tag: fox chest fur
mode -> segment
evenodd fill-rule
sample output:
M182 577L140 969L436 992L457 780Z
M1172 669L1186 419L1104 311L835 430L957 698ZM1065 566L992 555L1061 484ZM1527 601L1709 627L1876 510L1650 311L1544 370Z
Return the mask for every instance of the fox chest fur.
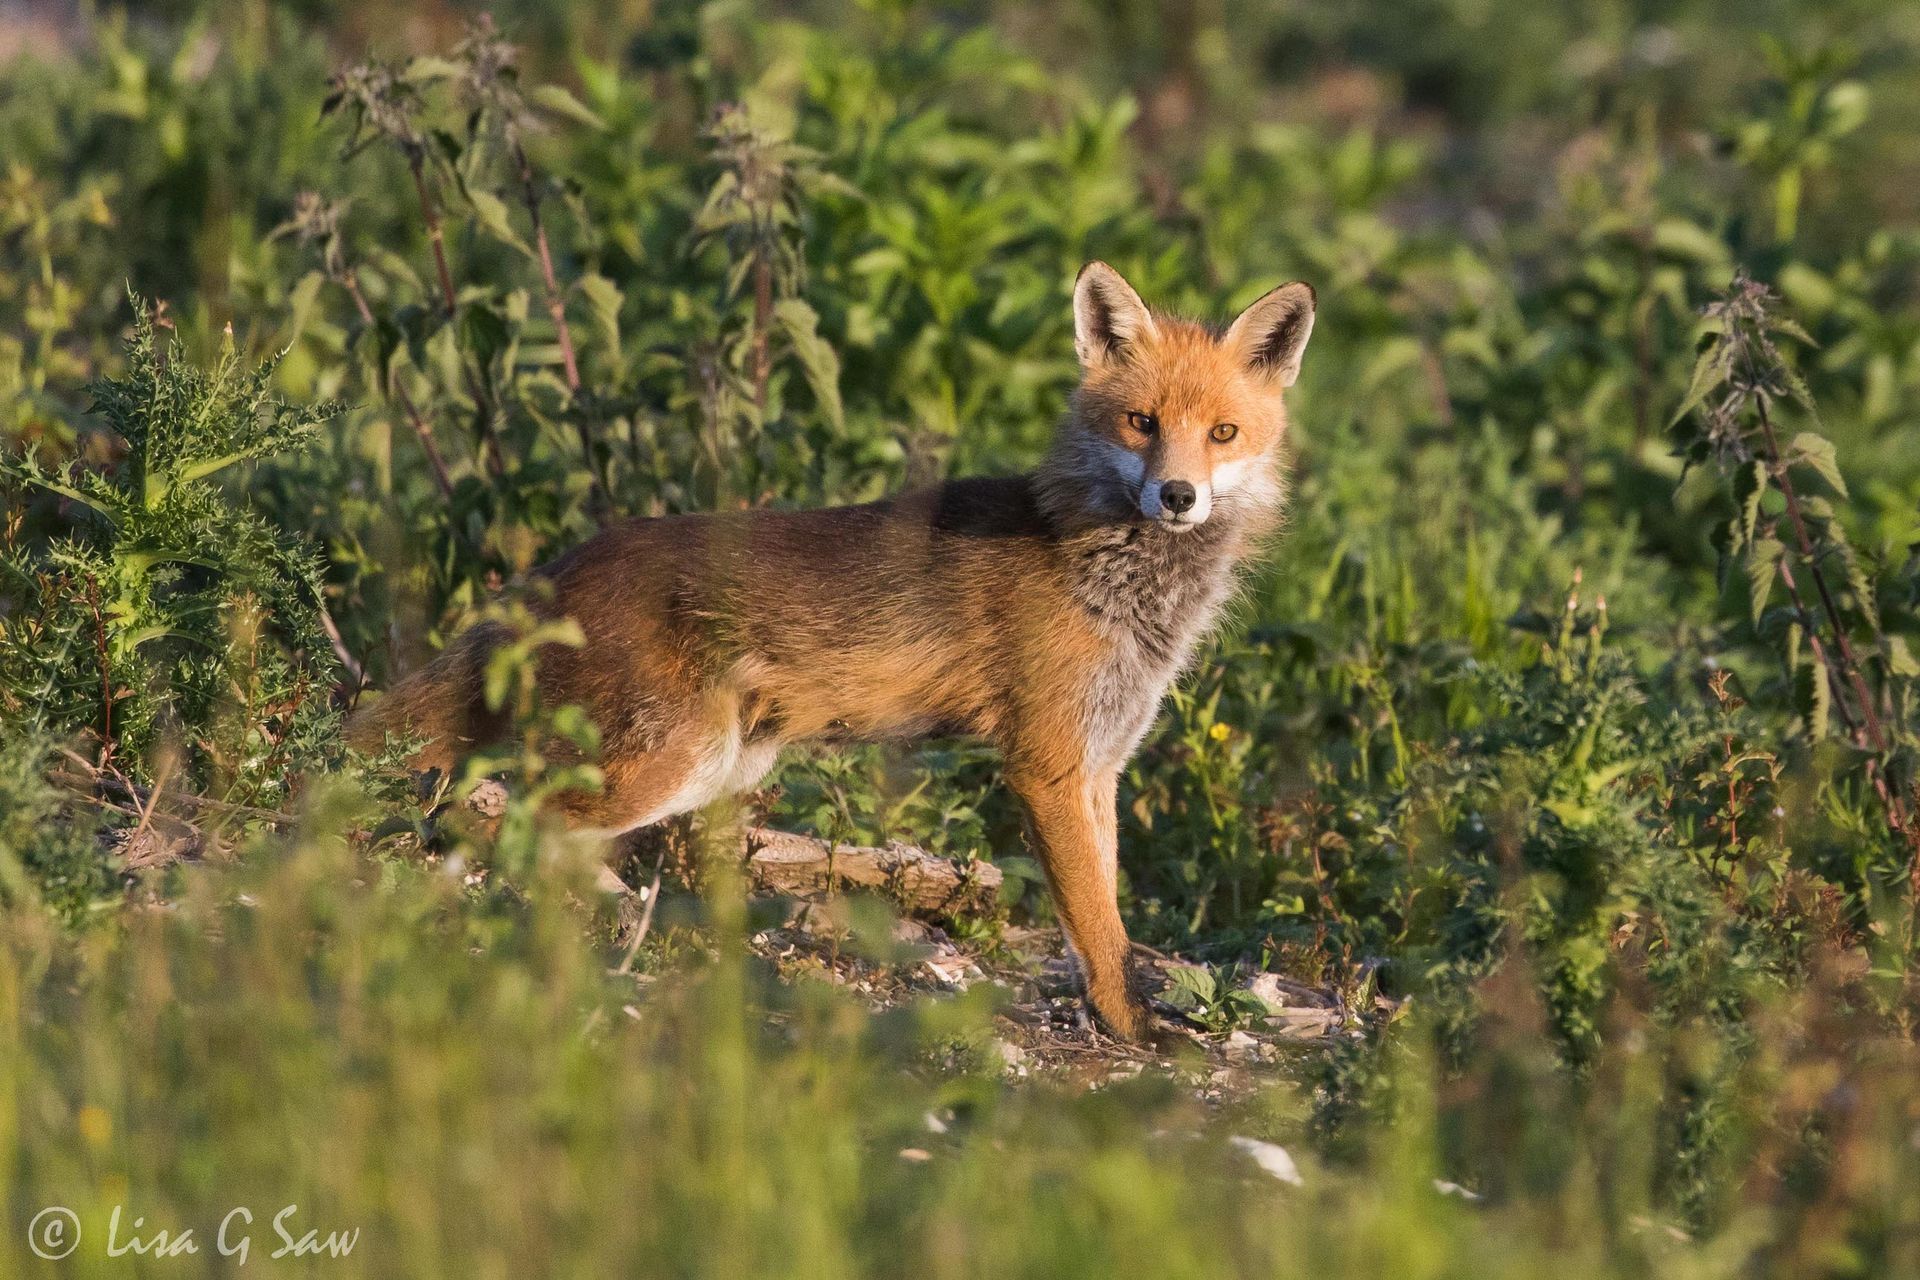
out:
M1235 585L1237 562L1232 532L1223 526L1180 534L1138 525L1111 526L1085 532L1062 547L1075 562L1071 578L1073 597L1106 640L1106 659L1085 674L1086 735L1089 758L1116 766L1134 750L1151 725L1167 689L1191 661L1202 639L1212 629Z

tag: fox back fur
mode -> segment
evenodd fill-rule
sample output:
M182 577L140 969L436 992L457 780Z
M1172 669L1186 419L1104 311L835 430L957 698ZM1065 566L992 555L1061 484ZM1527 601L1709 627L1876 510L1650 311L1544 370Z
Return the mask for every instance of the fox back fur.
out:
M1149 1019L1129 980L1129 947L1116 904L1115 780L1235 586L1236 573L1278 523L1284 497L1282 388L1293 384L1314 318L1313 290L1296 282L1268 292L1222 331L1151 311L1113 268L1092 262L1074 290L1076 348L1084 374L1053 447L1036 473L1008 478L963 479L857 507L679 516L619 522L537 572L549 587L531 607L576 621L586 643L542 649L536 677L546 705L580 704L601 730L602 790L565 794L561 807L572 826L614 834L659 821L755 785L788 744L976 736L996 746L1030 818L1033 839L1096 1012L1114 1033L1137 1038ZM356 716L351 738L375 746L390 734L427 739L414 764L445 767L508 728L483 699L483 669L502 632L482 625Z

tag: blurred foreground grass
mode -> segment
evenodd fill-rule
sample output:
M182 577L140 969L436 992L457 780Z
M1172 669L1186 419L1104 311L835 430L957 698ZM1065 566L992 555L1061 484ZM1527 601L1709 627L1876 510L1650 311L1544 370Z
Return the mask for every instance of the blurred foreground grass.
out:
M318 833L254 849L242 864L194 871L171 902L132 911L117 930L73 935L36 916L9 916L0 953L0 1191L9 1218L0 1248L7 1274L37 1274L24 1228L45 1205L77 1213L81 1240L61 1275L228 1274L216 1244L226 1215L229 1248L250 1237L253 1266L305 1266L311 1275L1270 1276L1806 1275L1811 1270L1905 1274L1920 1261L1915 1056L1907 1043L1851 1044L1859 1066L1836 1073L1831 1042L1858 1030L1821 1010L1818 989L1758 1016L1759 1055L1748 1063L1721 1231L1703 1245L1658 1213L1661 1078L1713 1048L1643 1026L1619 1029L1606 1056L1577 1084L1555 1074L1526 981L1490 993L1491 1045L1465 1075L1442 1071L1421 1020L1348 1067L1377 1074L1371 1115L1324 1161L1303 1144L1312 1090L1339 1086L1308 1061L1258 1097L1209 1112L1180 1078L1151 1073L1090 1092L1063 1081L1012 1082L994 1045L989 988L877 1015L827 983L774 983L741 961L739 898L728 896L663 977L621 976L558 868L535 896L470 893L457 874L366 860ZM197 1256L106 1258L110 1215L119 1207L120 1239L193 1229ZM1229 1142L1234 1136L1282 1141L1302 1165L1302 1186L1277 1181ZM370 808L334 787L313 796L306 831L350 829ZM345 1256L270 1259L308 1229L359 1233ZM1437 1153L1465 1145L1492 1176L1468 1198L1448 1184ZM1772 1149L1815 1127L1830 1169L1772 1168Z

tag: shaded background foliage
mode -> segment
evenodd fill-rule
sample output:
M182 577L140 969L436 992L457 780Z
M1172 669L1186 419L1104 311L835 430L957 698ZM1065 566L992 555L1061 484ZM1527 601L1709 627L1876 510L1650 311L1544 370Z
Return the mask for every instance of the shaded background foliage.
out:
M453 893L397 855L366 856L388 899L336 901L282 861L353 831L414 835L529 884L554 856L537 797L575 778L542 744L554 730L591 754L592 727L533 703L522 670L495 673L530 730L489 768L519 784L499 842L437 831L423 799L376 762L352 762L373 799L329 797L336 708L420 662L479 617L531 633L499 589L613 515L863 500L944 475L1015 471L1035 461L1074 381L1067 287L1087 257L1112 261L1156 304L1219 316L1285 278L1312 280L1323 302L1294 408L1291 524L1124 779L1123 904L1138 937L1201 957L1414 997L1417 1018L1332 1053L1270 1123L1310 1121L1344 1212L1446 1260L1486 1260L1452 1206L1364 1189L1394 1159L1475 1185L1531 1225L1574 1211L1597 1255L1626 1272L1656 1265L1637 1219L1700 1230L1683 1265L1863 1274L1911 1260L1912 1015L1915 558L1920 6L1901 3L1263 5L1175 0L1108 5L631 3L367 6L181 2L83 14L48 5L0 11L13 57L0 89L0 427L7 439L0 721L0 888L12 911L105 919L117 954L82 987L76 1034L112 1036L115 964L188 943L119 921L128 888L173 897L198 873L148 871L94 826L145 827L139 803L100 811L60 779L90 769L129 796L184 790L210 802L287 902L375 937L415 910L448 932L408 945L430 1011L450 935L483 934L503 967L557 965L568 1014L507 999L463 1018L523 1038L616 1000L536 891ZM837 838L900 836L1034 880L990 757L960 743L916 756L859 751L788 760L759 807ZM728 1125L724 1089L684 1123L654 1110L646 1081L692 1052L721 1074L768 1069L817 1129L833 1129L844 1101L806 1094L807 1054L896 1041L831 1012L797 1057L742 1037L724 966L685 1010L692 1045L600 1046L542 1069L613 1073L601 1051L644 1053L611 1131L678 1140L677 1123ZM1188 1224L1247 1266L1275 1265L1251 1220L1127 1163L1131 1129L1092 1110L1085 1141L1140 1185L1107 1209ZM75 498L138 492L141 414L174 428L173 467L213 461L165 537ZM960 1175L936 1190L887 1192L875 1215L960 1216L976 1190ZM1020 1131L1009 1165L1036 1188L1087 1151ZM1031 1213L954 1256L1015 1255L1058 1220L1039 1191ZM687 1185L645 1192L712 1208L746 1174L689 1157ZM820 1172L770 1136L735 1133L700 1148ZM313 1065L365 1033L288 1012ZM20 924L23 975L65 945ZM838 1203L809 1228L868 1248ZM1363 1257L1291 1220L1320 1259ZM197 909L225 963L217 888ZM211 457L199 407L220 415L229 449ZM862 1068L922 1102L885 1054ZM204 389L262 368L240 403ZM454 1079L468 1064L445 1046L421 1061ZM51 1071L58 1052L23 1034L15 1049ZM312 805L297 845L267 833ZM1016 1128L1019 1102L977 1103ZM855 1140L819 1160L873 1160Z

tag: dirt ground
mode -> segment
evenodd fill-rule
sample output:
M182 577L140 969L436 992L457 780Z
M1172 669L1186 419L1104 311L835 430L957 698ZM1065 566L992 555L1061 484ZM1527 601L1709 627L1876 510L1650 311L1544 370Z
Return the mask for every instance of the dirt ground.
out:
M1189 1083L1204 1103L1230 1102L1346 1039L1357 1039L1398 1007L1363 981L1358 989L1301 983L1273 973L1255 974L1240 985L1258 1000L1241 999L1232 1013L1211 1025L1174 1007L1165 997L1175 994L1173 972L1189 962L1142 947L1136 949L1136 976L1161 1015L1157 1043L1139 1046L1114 1039L1092 1022L1078 993L1078 977L1058 929L1007 926L988 944L959 941L937 926L906 917L892 923L889 954L876 959L874 946L855 946L836 903L797 903L785 924L753 933L751 950L788 981L826 981L854 993L877 1009L987 983L1000 987L995 1046L1012 1077L1059 1077L1092 1086L1152 1069Z

